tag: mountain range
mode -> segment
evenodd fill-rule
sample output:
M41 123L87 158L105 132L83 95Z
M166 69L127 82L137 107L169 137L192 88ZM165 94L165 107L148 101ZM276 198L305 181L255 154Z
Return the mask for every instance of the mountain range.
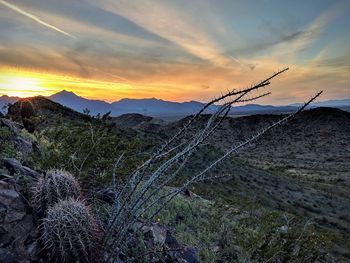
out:
M114 117L130 113L136 113L154 117L180 117L196 113L203 105L201 102L193 101L179 103L177 102L166 101L154 98L144 99L122 99L118 101L110 103L99 100L92 100L81 97L69 91L64 90L46 98L82 113L85 109L89 110L91 115L103 114L110 112ZM294 104L283 106L264 105L254 104L247 104L247 105L232 107L230 114L233 115L246 115L264 113L282 113L294 111L301 104ZM314 103L312 107L333 107L348 110L350 109L350 99L346 99L342 100L331 100ZM0 97L0 109L2 112L6 111L6 105L11 104L19 100L19 97L10 97L5 95ZM207 109L206 113L212 113L220 106L214 105Z

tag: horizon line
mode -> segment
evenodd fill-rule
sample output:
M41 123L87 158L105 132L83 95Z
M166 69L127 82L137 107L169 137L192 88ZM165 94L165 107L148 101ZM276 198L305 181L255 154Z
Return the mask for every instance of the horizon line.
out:
M40 97L48 98L50 97L58 94L64 92L70 93L80 98L92 101L97 101L106 103L111 105L111 104L122 101L123 100L155 100L173 103L180 103L178 104L185 103L193 102L202 103L206 103L201 101L196 100L184 101L179 102L175 101L160 99L155 97L137 98L123 98L115 101L111 101L98 99L84 97L79 95L72 91L69 91L65 89L64 89L60 91L52 94L48 96L41 95L29 96L25 97L17 96L10 96L4 93L0 93L0 97L4 97L5 96L11 98L17 98L22 99ZM249 105L271 106L292 106L295 104L299 104L303 102L292 102L294 103L286 104L279 104L281 105L273 104L269 104L249 103L240 105L240 106ZM315 102L318 103L333 101L337 101L350 100L350 98L346 98L342 99L331 99Z

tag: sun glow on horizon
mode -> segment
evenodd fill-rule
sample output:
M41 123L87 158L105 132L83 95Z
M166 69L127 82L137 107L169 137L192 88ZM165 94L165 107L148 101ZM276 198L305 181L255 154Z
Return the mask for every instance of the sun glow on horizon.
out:
M180 101L191 100L193 96L181 100L181 94L185 87L190 91L193 86L175 83L171 88L166 81L162 80L158 83L126 82L116 81L113 79L81 78L74 76L43 72L33 72L21 69L7 68L0 68L0 96L4 95L20 97L49 96L61 91L65 90L73 92L77 95L89 99L103 100L109 102L113 102L124 98L139 99L154 97L161 99L175 101ZM171 89L173 94L168 91Z
M44 96L49 95L50 91L45 88L43 81L39 78L37 78L28 74L17 72L0 72L0 94L11 96L22 97L20 98L27 97L31 97L39 95L43 95Z
M130 92L131 86L126 84L95 80L91 79L82 79L70 76L63 76L47 73L43 73L15 70L9 70L5 69L0 71L0 95L14 96L23 98L37 96L49 96L63 90L71 91L77 94L77 95L91 99L102 99L108 101L106 94L110 95L110 100L113 101L118 95L125 94Z
M37 95L38 91L40 93L44 91L40 86L40 84L37 80L28 78L18 77L10 77L10 78L3 80L3 78L1 78L0 89L2 90L6 90L6 95L10 96L23 97L31 97Z

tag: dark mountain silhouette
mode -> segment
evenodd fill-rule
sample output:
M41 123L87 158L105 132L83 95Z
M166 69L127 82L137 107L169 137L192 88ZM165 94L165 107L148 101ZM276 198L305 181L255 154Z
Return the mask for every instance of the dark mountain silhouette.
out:
M350 105L350 99L344 99L340 100L332 100L317 102L314 103L314 106L321 107L340 107L338 108L345 107L349 107ZM303 104L299 103L295 103L290 106L300 106Z
M201 102L193 101L179 103L152 98L146 99L127 99L127 98L111 103L99 100L91 100L78 96L72 92L66 91L65 90L48 97L49 99L82 113L85 109L89 109L91 115L104 114L111 111L111 116L117 117L118 116L131 113L140 114L153 117L158 117L162 118L169 117L177 117L179 118L196 113L203 105ZM233 107L230 113L232 115L270 114L281 113L287 113L295 110L300 104L294 104L287 106L279 106L252 104ZM344 100L334 100L315 103L314 106L321 106L336 107L344 109L350 109L350 99L346 99ZM3 96L0 99L0 106L2 107L9 103L13 103L20 98ZM204 113L213 113L218 106L213 105Z
M78 96L72 92L69 92L64 90L49 97L48 98L53 101L61 104L65 106L73 109L79 112L83 112L85 109L89 109L91 113L91 114L95 115L99 113L105 113L109 111L110 111L111 105L108 103L103 101L97 100L91 100Z

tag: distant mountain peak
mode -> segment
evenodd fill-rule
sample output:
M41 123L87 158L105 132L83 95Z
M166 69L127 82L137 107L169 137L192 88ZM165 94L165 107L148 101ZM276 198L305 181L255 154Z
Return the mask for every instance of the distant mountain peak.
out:
M64 90L61 91L56 93L51 96L59 96L57 95L64 96L75 96L79 97L74 93L75 92Z

